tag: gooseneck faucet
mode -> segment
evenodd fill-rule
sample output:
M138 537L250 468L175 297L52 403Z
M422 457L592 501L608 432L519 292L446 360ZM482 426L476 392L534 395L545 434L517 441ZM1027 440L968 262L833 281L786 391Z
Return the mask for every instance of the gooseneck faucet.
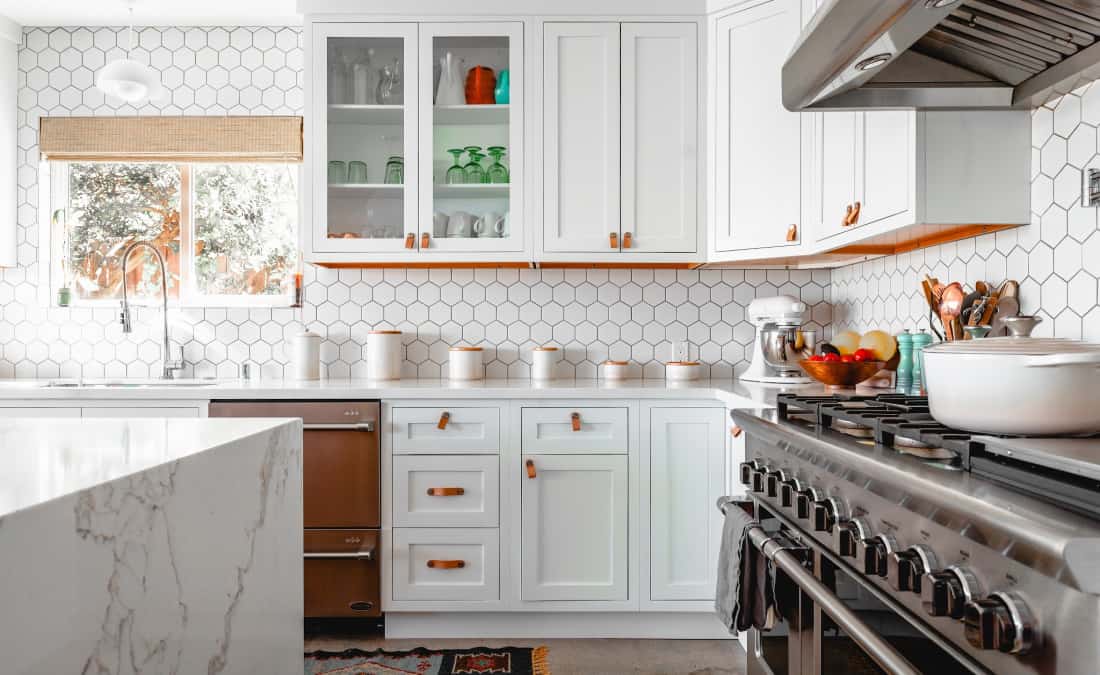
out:
M149 241L138 241L129 245L123 254L121 266L123 275L120 321L124 333L132 333L132 324L127 292L126 273L129 256L138 248L148 248L153 254L160 271L162 298L163 337L162 348L162 372L161 379L169 380L174 378L174 373L183 369L184 364L182 347L179 348L179 359L170 359L171 349L167 317L167 271L163 257L158 248Z

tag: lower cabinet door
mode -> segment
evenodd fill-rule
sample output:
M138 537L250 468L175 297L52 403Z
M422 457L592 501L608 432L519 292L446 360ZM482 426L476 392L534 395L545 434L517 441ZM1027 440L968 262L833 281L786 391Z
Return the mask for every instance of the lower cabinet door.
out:
M381 617L380 568L380 534L378 530L319 530L305 530L304 539L304 616L308 618L359 617Z
M650 497L650 600L713 600L722 525L721 513L714 506L716 499L725 493L725 417L723 409L655 408L651 411L649 477Z
M499 542L497 529L483 528L394 528L393 533L393 598L398 601L491 601L499 599Z
M624 455L587 455L525 455L522 493L521 596L524 601L576 600L623 601L628 599L628 457Z

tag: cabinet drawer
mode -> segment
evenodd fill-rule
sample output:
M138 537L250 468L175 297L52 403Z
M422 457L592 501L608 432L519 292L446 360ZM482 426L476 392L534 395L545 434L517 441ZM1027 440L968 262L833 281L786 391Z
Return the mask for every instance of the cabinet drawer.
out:
M499 481L497 456L474 455L470 456L395 456L393 476L394 525L398 527L496 527L498 523Z
M498 533L497 529L469 529L463 528L443 529L395 528L393 552L393 595L395 600L428 601L494 601L499 599L499 564Z
M498 453L500 446L500 409L496 407L394 407L392 415L393 452L409 454L470 453Z
M606 453L627 453L629 445L628 422L628 409L624 407L587 408L524 408L522 412L522 449L525 454L540 453L566 453L583 452Z

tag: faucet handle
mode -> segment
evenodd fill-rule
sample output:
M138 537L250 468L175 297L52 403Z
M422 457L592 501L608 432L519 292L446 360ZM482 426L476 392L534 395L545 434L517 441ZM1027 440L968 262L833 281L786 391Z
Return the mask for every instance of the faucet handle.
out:
M165 358L164 367L165 375L170 377L170 373L183 370L185 365L184 356L184 350L182 346L176 346L174 350L176 358L173 359Z

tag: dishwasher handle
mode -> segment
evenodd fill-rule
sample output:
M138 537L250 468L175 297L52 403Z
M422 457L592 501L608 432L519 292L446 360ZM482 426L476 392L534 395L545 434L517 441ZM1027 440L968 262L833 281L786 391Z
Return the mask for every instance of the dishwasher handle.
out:
M375 421L367 421L353 424L303 424L303 430L308 431L351 431L372 432L376 431L377 426Z
M304 553L304 559L346 559L370 561L374 561L376 556L374 548L363 551L347 552L308 552Z

